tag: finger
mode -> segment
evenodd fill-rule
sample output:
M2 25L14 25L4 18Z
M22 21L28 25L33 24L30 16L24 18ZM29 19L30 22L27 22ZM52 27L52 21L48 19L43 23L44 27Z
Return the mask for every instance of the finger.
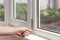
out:
M30 34L31 33L27 31L23 33L23 36L26 36Z
M19 32L16 34L23 37L23 32Z
M30 29L26 29L26 31L32 32L32 30Z
M31 34L29 33L31 32L27 31L24 33Z
M24 37L28 35L29 34L25 33L23 35Z
M27 31L32 32L32 30L28 28L24 27L23 29L22 27L23 31Z
M23 33L17 33L18 36L24 37Z
M24 29L31 32L32 30L28 28L24 27Z

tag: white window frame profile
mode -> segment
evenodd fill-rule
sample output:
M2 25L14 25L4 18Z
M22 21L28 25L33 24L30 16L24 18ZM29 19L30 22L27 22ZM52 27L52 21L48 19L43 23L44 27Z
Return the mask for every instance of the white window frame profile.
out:
M44 38L50 39L50 40L60 40L60 34L57 33L51 32L50 31L46 31L47 30L39 29L37 28L37 0L33 0L33 32L34 34L44 37ZM39 14L39 26L40 26L40 14ZM40 8L39 9L40 10ZM40 1L40 0L39 1ZM40 3L40 2L39 2ZM40 6L40 5L39 6ZM39 13L40 13L40 12Z
M10 7L11 5L11 15L10 13L11 17L10 15L11 19L10 17L11 21L10 19L10 25L22 27L28 27L28 25L30 29L31 28L31 24L32 14L32 2L31 4L32 0L27 0L28 3L26 4L28 5L27 10L27 21L20 20L13 18L13 13L15 12L14 9L13 9L15 4L14 0L10 0L10 5L11 3ZM15 13L15 14L16 14L17 13Z
M0 25L2 26L7 25L9 25L10 19L9 15L10 17L10 7L9 2L10 4L9 0L4 0L4 21L0 21Z

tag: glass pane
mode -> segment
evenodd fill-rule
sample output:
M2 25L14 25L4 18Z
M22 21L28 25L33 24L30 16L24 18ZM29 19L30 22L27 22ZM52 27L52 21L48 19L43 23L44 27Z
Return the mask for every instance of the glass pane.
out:
M27 0L16 0L16 12L15 16L16 14L16 19L22 20L26 21L27 19Z
M0 0L0 21L4 21L4 0Z
M40 7L39 5L40 8L39 13L37 10L39 16L40 13L40 27L38 28L46 30L53 32L60 33L60 0L40 0L39 3Z

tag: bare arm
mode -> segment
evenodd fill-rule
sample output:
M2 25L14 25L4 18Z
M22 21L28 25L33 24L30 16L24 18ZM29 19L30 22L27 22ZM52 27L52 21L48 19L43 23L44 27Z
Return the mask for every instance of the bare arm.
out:
M3 26L3 28L1 25L0 30L0 35L15 35L15 34L24 35L24 36L30 33L31 31L31 30L25 27L24 28L14 27ZM24 34L22 34L22 33L23 33Z
M21 29L14 27L0 27L0 35L9 34L16 34L14 33L20 30Z

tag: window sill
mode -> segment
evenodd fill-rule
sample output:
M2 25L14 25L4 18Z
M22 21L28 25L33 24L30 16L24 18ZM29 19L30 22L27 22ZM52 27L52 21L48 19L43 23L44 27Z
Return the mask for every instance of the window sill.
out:
M34 29L33 32L35 34L41 36L50 40L55 40L60 39L60 34L55 33L44 30L40 29Z
M21 22L25 22L27 21L15 19L11 19L14 21Z
M25 39L23 38L23 40L27 39L25 40L47 40L47 39L40 37L32 34L30 35L25 37ZM15 37L19 38L21 37L17 36Z
M31 40L48 40L46 39L41 37L31 34L30 36L24 37Z

